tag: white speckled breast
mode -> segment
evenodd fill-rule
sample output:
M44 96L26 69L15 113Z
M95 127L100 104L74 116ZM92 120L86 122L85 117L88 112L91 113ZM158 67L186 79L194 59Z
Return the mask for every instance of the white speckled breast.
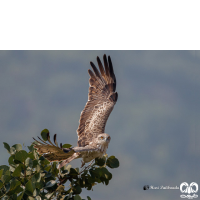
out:
M107 147L101 147L103 146L99 147L99 150L93 150L85 152L83 152L81 153L81 157L82 157L84 162L86 163L89 162L94 159L98 157L101 157L106 153Z

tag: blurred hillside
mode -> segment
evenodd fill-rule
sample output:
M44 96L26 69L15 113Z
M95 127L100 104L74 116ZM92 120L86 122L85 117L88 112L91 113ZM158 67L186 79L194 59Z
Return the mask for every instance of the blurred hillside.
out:
M117 91L119 95L118 101L106 125L106 132L112 136L108 151L108 155L114 155L120 160L120 168L112 170L113 178L108 186L103 185L94 187L94 191L84 191L82 197L86 198L87 195L96 200L105 199L141 199L155 200L162 199L180 199L180 190L153 190L143 191L143 186L147 184L157 186L179 186L183 182L196 182L200 185L200 176L198 170L200 166L199 158L200 154L200 76L200 51L0 51L0 139L1 143L0 148L0 165L8 164L7 160L9 156L3 146L3 141L11 145L18 143L30 145L33 137L39 136L41 131L45 128L49 129L51 134L57 133L58 142L76 145L77 139L76 132L80 115L86 103L88 94L88 82L89 76L87 71L90 67L89 62L93 61L97 66L96 55L102 60L103 54L110 54L117 80ZM80 160L72 162L73 167L79 167L81 164Z

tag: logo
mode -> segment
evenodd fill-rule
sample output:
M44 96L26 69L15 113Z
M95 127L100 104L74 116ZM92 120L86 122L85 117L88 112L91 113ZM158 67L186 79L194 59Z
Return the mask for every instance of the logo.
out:
M183 194L179 196L182 198L186 198L191 199L196 198L199 196L195 194L192 193L197 193L198 191L198 184L194 182L190 183L190 186L187 182L183 182L183 184L182 182L180 186L180 190L182 193L186 193L188 195ZM192 194L194 195L191 195Z

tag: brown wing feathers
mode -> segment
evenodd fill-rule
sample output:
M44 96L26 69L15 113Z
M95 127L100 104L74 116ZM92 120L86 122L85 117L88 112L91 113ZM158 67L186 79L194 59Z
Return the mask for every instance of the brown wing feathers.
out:
M98 64L101 74L100 74L95 65L91 62L90 63L94 72L94 73L89 69L88 71L90 76L91 77L89 81L91 86L96 87L96 89L101 90L105 92L107 92L107 94L113 95L113 96L112 100L116 102L118 97L117 93L114 93L116 89L116 80L112 64L110 56L108 56L108 63L107 60L105 53L103 57L105 69L105 71L99 57L97 57L97 60ZM93 74L95 73L95 75ZM100 87L101 86L103 87Z
M116 80L110 56L108 56L108 62L105 54L103 57L104 64L104 68L98 56L97 61L99 67L99 71L96 67L92 62L90 62L93 72L89 68L88 72L90 76L89 83L90 84L88 97L88 101L84 109L81 114L79 126L77 131L78 137L78 145L83 146L88 145L90 141L100 133L104 133L105 126L107 119L113 108L116 102L118 97L117 92L115 92L116 86Z
M36 144L35 142L34 146L39 154L43 154L44 157L50 161L60 161L69 157L72 155L73 155L74 151L70 148L62 148L62 144L61 143L59 148L56 139L56 133L54 136L54 143L57 145L55 145L50 141L50 137L48 134L48 141L50 144L43 140L39 137L38 138L39 140L34 139L36 138L32 138L38 143Z

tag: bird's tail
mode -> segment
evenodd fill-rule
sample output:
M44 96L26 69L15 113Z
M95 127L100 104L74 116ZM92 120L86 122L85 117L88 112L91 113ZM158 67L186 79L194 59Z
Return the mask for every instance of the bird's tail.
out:
M56 161L61 161L67 159L73 155L74 153L74 152L73 148L63 148L61 143L59 148L57 141L56 140L56 133L54 136L54 145L50 140L50 136L48 132L47 137L47 141L45 141L39 137L37 138L40 140L35 140L37 139L33 138L37 143L34 143L34 149L35 147L38 153L43 155L45 158L51 162Z
M78 152L79 153L75 153L71 156L65 160L60 163L57 168L58 169L62 168L63 166L71 162L72 160L77 158L78 156L79 158L80 153Z

